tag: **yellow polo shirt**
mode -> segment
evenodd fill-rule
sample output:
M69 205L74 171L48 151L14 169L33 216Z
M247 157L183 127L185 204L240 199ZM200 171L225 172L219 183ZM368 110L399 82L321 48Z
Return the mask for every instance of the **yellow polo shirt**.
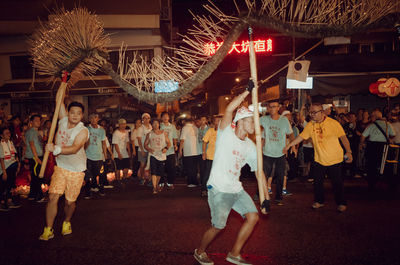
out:
M314 146L314 151L315 161L319 163L324 166L328 166L340 163L343 161L343 150L339 142L339 137L345 136L345 133L340 123L333 119L328 117L326 117L324 121L320 123L312 122L307 123L303 131L300 135L303 139L307 139L311 138Z
M207 143L206 155L206 159L211 160L215 159L214 158L215 150L215 145L217 137L217 130L216 130L213 128L209 128L203 138L203 140L206 144Z

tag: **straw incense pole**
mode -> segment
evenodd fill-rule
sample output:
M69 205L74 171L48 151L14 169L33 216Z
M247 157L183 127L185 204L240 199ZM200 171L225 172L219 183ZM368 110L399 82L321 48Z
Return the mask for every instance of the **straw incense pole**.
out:
M57 92L56 103L51 126L47 143L52 143L54 138L55 131L61 106L62 103L63 105L63 101L68 80L68 73L67 71L63 71L62 81ZM47 163L49 155L49 151L47 150L46 150L43 157L41 168L39 175L39 178L43 178Z
M259 118L258 97L258 89L257 70L255 52L254 45L252 37L252 29L249 25L248 29L249 37L249 58L250 64L251 78L254 84L254 88L252 90L252 103L254 107L254 119L256 140L257 158L257 178L261 210L263 214L266 214L269 209L266 209L264 200L269 200L268 192L265 193L266 188L266 184L265 177L263 173L263 159L262 154L261 131ZM264 197L267 196L267 198Z

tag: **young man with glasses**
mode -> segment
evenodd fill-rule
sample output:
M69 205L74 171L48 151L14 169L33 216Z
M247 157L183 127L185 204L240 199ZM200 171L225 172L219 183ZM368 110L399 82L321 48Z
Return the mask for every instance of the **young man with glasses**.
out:
M341 167L344 157L346 158L345 163L351 163L353 159L350 144L341 125L335 120L326 116L324 112L321 104L313 103L310 109L310 113L312 121L308 123L301 134L297 138L284 148L283 152L286 153L289 148L298 144L304 140L311 138L314 146L314 155L315 163L313 171L314 177L314 201L312 208L317 209L324 206L324 191L323 184L325 173L330 178L332 183L335 199L338 206L337 208L339 212L344 212L347 208L343 192L343 182L341 174ZM339 138L346 151L345 156L343 156L343 150L339 142Z

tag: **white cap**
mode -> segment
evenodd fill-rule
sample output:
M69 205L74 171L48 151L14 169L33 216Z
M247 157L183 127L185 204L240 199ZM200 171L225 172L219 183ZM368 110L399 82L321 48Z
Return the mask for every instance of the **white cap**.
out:
M282 112L281 116L289 115L292 113L290 111L286 110Z
M236 123L238 120L249 117L253 117L253 112L251 111L246 107L243 106L239 108L236 113L235 117L233 121L233 123Z
M142 119L147 116L148 118L152 118L151 117L149 113L143 113L141 117L142 117Z

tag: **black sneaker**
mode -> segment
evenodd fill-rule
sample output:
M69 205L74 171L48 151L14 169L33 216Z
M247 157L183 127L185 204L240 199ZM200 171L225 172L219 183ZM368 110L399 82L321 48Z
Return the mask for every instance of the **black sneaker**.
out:
M8 207L12 209L19 208L21 207L21 204L20 203L12 202L8 204Z

